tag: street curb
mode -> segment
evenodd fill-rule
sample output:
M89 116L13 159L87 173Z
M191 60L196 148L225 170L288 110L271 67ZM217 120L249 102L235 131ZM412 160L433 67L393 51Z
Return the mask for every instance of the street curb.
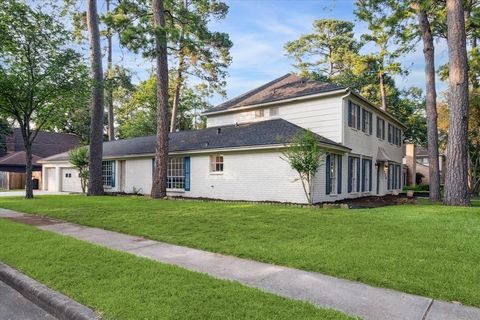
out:
M0 280L8 285L20 293L26 298L40 307L60 320L101 320L100 316L90 309L67 297L28 277L14 269L0 262Z

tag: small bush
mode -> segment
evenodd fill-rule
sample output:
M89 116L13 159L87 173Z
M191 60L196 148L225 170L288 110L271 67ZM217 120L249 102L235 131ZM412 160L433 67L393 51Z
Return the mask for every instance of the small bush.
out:
M402 189L405 191L411 190L419 192L424 191L429 191L429 185L414 185L412 186L406 186Z

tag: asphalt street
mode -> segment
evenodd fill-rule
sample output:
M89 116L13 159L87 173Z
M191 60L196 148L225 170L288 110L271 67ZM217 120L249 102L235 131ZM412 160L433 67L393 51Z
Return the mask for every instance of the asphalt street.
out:
M11 288L11 287L0 281L0 320L57 320L57 319L24 297L18 292Z

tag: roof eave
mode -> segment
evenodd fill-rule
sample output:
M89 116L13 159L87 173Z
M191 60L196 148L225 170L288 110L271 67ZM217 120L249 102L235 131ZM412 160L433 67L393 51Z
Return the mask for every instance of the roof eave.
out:
M349 93L359 99L368 104L383 115L387 117L391 120L392 120L402 127L403 129L407 129L407 126L394 117L389 113L388 112L383 110L374 104L370 101L359 94L349 89Z

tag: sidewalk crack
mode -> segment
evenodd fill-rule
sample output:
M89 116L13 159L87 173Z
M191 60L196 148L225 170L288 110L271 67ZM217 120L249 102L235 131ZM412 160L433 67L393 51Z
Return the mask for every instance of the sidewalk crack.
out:
M431 299L431 300L421 320L426 320L426 319L431 308L434 302L434 299Z

